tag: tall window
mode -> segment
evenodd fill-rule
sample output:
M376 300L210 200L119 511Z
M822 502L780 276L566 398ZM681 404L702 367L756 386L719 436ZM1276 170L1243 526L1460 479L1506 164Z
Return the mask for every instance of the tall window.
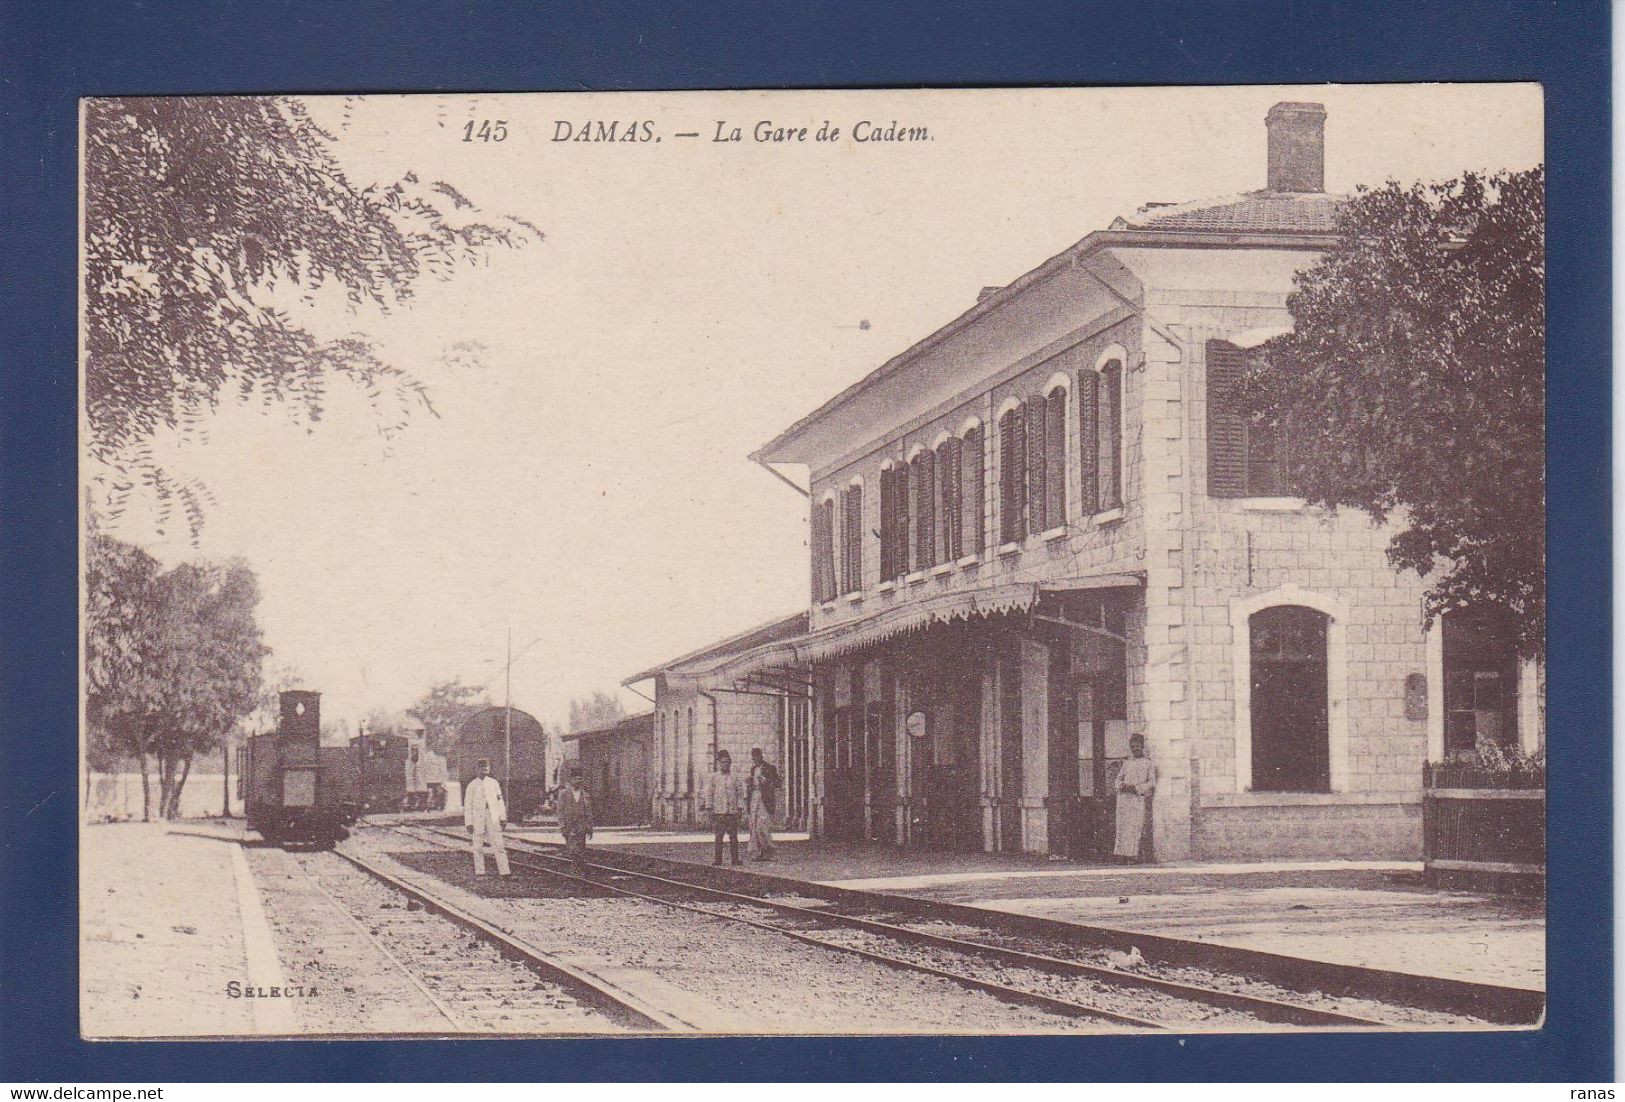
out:
M962 438L960 452L962 480L963 554L980 555L984 544L985 473L984 434L982 427L978 424L967 431Z
M1085 370L1079 374L1079 433L1080 479L1083 512L1086 516L1102 511L1100 447L1100 374L1093 370Z
M1048 469L1046 460L1049 436L1046 414L1046 402L1042 396L1033 396L1025 402L1025 417L1027 428L1027 453L1026 457L1028 522L1027 531L1031 533L1043 532L1047 527L1046 504L1048 497Z
M832 498L827 498L815 504L812 523L812 589L814 601L820 603L833 600L836 594L834 555L834 502Z
M842 557L842 591L847 594L862 590L863 488L861 482L847 486L842 495L842 520L841 535Z
M689 795L693 795L695 788L694 750L695 726L695 714L694 709L691 705L687 710L688 726L687 763L686 788Z
M935 454L929 448L918 453L911 462L915 502L914 519L914 565L916 569L925 570L937 565L936 485Z
M1247 353L1224 341L1209 341L1206 346L1207 366L1207 431L1208 491L1212 497L1284 496L1290 493L1287 471L1289 435L1278 425L1249 414L1239 403L1238 390L1247 365Z
M1099 507L1102 511L1121 507L1123 503L1122 478L1122 436L1123 366L1121 360L1112 360L1100 369L1097 396L1097 439Z
M1481 745L1512 746L1518 740L1518 662L1515 646L1515 632L1510 617L1490 610L1460 609L1443 615L1443 665L1444 749L1447 757L1472 756Z
M962 443L958 437L948 437L938 447L936 453L939 543L942 561L952 563L964 555L964 494L961 457Z
M667 749L667 742L666 713L660 713L657 717L658 730L656 762L656 794L664 792L664 766Z
M1252 787L1255 791L1323 792L1330 791L1328 616L1317 610L1293 604L1262 609L1249 618L1249 648L1251 685Z
M1042 401L1044 429L1041 448L1043 471L1040 493L1033 498L1035 513L1033 527L1040 531L1062 527L1066 522L1066 474L1065 470L1067 389L1056 384Z
M682 793L681 777L681 725L680 712L673 710L670 715L670 729L671 733L670 754L671 793L674 797Z
M893 580L906 574L909 569L910 535L909 519L910 515L909 469L905 464L881 469L881 580Z
M1026 536L1027 452L1026 420L1024 407L1017 406L1003 413L999 420L1000 464L1000 489L999 502L1000 524L1000 542L1005 544L1021 542Z

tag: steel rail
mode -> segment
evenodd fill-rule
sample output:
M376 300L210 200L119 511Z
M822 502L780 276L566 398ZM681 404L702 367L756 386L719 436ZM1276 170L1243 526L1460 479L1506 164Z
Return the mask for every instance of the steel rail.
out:
M452 901L394 874L374 862L342 848L331 851L386 884L470 930L505 955L522 963L565 988L582 1003L634 1029L652 1032L696 1032L698 1027L676 1015L648 1004L644 1000L605 978L563 962L540 948L476 915Z
M866 917L810 908L712 886L664 877L654 873L589 863L589 867L644 879L721 898L732 903L769 908L778 912L819 923L841 925L907 941L927 944L961 953L986 956L1043 972L1090 979L1113 986L1153 990L1179 1000L1244 1012L1264 1021L1290 1025L1394 1029L1398 1024L1276 999L1139 974L991 944L936 934ZM520 839L515 842L525 852L555 860L563 859L527 840Z
M888 967L921 973L977 989L1009 1002L1032 1006L1069 1017L1084 1017L1151 1030L1166 1030L1167 1024L1095 1006L1026 990L849 945L823 940L806 933L739 915L728 914L590 879L527 861L516 860L510 852L510 864L589 886L595 890L606 891L714 919L748 926L819 948L853 955ZM453 849L449 840L459 836L437 830L429 831L447 838L425 838L414 829L397 826L390 829L414 839ZM660 877L593 865L608 872L656 880ZM521 853L563 863L564 859L525 847ZM666 881L685 890L694 890L696 886ZM757 904L758 900L739 896L740 903Z
M366 927L347 905L302 863L295 862L313 886L331 901L334 906L355 928L369 942L400 971L403 976L460 1032L479 1032L476 1024L456 1012L430 989L390 948L383 940Z
M1538 1026L1544 1015L1545 991L1297 957L1256 949L1001 911L946 901L829 885L760 872L735 869L732 874L755 885L770 885L772 890L814 896L842 906L891 911L927 920L951 920L1009 935L1025 934L1094 949L1143 948L1151 959L1170 967L1195 967L1311 994L1361 999L1406 1008L1456 1015L1495 1025ZM700 869L691 863L646 854L626 854L627 861L651 863L677 874ZM516 839L510 842L560 849L558 844ZM644 870L606 864L613 872L642 874ZM1378 1023L1387 1028L1417 1028L1416 1023Z

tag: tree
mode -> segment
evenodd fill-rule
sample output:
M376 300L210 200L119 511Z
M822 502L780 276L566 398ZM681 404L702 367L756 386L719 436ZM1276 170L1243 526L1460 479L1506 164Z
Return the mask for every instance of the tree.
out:
M133 757L138 762L143 783L143 818L152 818L149 760L155 758L159 768L159 817L176 818L194 753L225 746L231 730L259 704L263 647L255 614L258 597L257 582L246 564L183 564L161 574L157 561L141 549L109 537L95 534L88 547L86 585L87 769Z
M425 728L425 740L429 749L440 754L447 754L455 744L460 726L470 716L491 705L485 686L470 686L462 684L459 678L434 685L419 701L406 709L407 714L423 723Z
M611 694L596 690L588 699L572 698L570 705L569 733L606 727L625 717L626 713L618 698Z
M1424 604L1427 620L1456 608L1486 608L1509 614L1518 626L1521 654L1543 655L1545 628L1544 307L1544 172L1536 169L1404 187L1394 182L1359 193L1341 208L1338 243L1298 275L1288 304L1295 330L1262 346L1241 394L1256 415L1285 426L1293 487L1313 504L1361 509L1379 523L1393 517L1400 528L1387 549L1391 565L1432 578Z
M256 709L260 698L265 648L255 613L259 598L257 579L245 562L234 561L221 565L190 563L179 565L159 579L161 615L158 636L156 679L160 683L155 743L160 771L160 815L167 819L178 818L182 791L189 775L194 754L224 745L233 729Z
M93 533L87 544L85 586L86 768L87 800L92 769L115 769L120 762L132 757L139 762L143 785L143 818L152 817L146 765L160 696L160 684L155 677L160 615L159 562L141 549L108 536Z
M380 358L375 343L363 336L319 337L289 312L324 299L340 301L353 313L368 309L384 312L406 303L424 276L443 280L493 248L543 239L539 229L519 218L487 218L451 185L408 176L390 185L357 186L348 179L330 152L334 137L314 123L302 101L287 97L228 96L89 99L85 112L84 298L86 334L85 396L91 457L111 472L106 508L115 517L137 483L149 487L165 511L181 506L194 533L201 523L206 488L173 480L154 459L149 444L160 428L189 429L227 394L281 406L310 421L320 420L329 383L348 380L368 394L386 437L400 431L412 410L433 408L421 383Z

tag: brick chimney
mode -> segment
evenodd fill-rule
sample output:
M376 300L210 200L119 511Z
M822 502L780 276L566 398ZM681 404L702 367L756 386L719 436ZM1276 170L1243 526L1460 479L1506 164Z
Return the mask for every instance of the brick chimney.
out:
M1326 113L1323 104L1306 102L1280 102L1271 107L1266 118L1268 137L1268 190L1276 192L1324 192L1324 124Z

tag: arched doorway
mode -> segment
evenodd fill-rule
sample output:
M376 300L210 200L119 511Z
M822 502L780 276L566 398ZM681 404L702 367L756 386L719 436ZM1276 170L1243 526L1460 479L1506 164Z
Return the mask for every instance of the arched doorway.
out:
M1329 615L1301 605L1279 605L1263 609L1248 617L1249 637L1252 790L1282 792L1327 792L1331 790L1329 709L1328 648Z

